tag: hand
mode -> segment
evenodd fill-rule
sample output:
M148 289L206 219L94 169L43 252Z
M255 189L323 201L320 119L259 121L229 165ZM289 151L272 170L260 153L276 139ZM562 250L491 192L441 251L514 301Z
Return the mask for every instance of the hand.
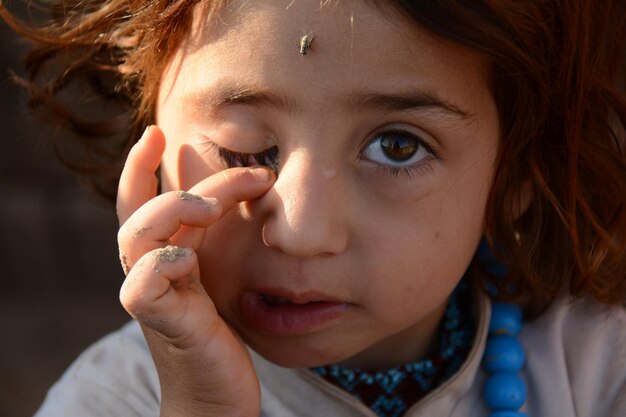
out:
M271 188L274 178L272 171L265 168L236 168L223 171L196 184L189 192L175 191L156 196L157 182L155 174L165 147L165 139L159 127L151 126L130 152L120 180L117 203L118 216L121 226L118 236L121 260L127 276L120 293L120 300L125 309L140 323L157 368L162 391L161 416L259 416L260 397L258 380L247 350L239 338L221 318L201 282L196 251L204 240L205 230L241 201L251 200L259 197ZM202 271L207 277L211 271ZM218 280L226 277L210 277Z

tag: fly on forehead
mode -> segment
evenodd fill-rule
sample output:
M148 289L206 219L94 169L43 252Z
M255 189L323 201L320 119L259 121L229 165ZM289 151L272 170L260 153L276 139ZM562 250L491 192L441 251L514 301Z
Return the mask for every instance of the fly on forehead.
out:
M315 37L312 32L309 32L301 37L300 42L300 52L302 55L306 55L309 51L311 48L312 43L315 38Z

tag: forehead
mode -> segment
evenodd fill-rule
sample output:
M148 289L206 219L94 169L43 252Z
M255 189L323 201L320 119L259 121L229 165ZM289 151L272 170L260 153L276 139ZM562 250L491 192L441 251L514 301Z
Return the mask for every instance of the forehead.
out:
M201 7L196 10L193 27L186 41L177 54L165 74L162 87L170 94L192 94L209 89L217 82L235 80L245 85L259 85L265 88L291 88L293 95L349 94L367 88L378 91L424 88L440 95L464 96L471 101L478 94L484 94L486 65L480 57L459 46L431 35L394 10L381 11L368 2L255 0L229 2L209 22ZM301 40L306 34L313 39L308 55L300 54Z

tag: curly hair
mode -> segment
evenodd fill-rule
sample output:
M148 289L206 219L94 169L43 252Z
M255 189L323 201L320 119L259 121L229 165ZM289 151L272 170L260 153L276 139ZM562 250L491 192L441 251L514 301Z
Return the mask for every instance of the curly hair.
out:
M508 264L511 272L505 279L488 276L482 284L499 287L498 296L520 302L538 312L565 290L577 297L589 295L608 305L626 301L626 164L624 127L626 123L626 3L620 0L548 0L397 0L389 2L374 1L383 11L390 6L430 32L484 55L490 64L490 84L497 106L502 128L499 155L485 219L485 233L500 258ZM100 192L113 198L124 157L145 126L154 122L156 94L163 69L189 30L195 9L201 5L208 17L216 15L225 2L200 0L68 0L44 3L28 2L32 7L49 12L52 20L37 24L26 24L0 5L0 16L16 31L36 44L25 60L28 78L20 81L32 93L29 105L78 135L77 141L57 144L58 153L69 167L87 176ZM69 86L83 81L101 100L114 102L118 113L96 122L81 118L71 105L63 102L61 93ZM521 216L514 215L526 189L533 195L529 206ZM62 149L70 149L71 161Z
M71 135L53 136L55 153L62 163L82 177L86 184L110 201L114 202L120 174L127 154L144 129L155 122L155 104L161 76L164 67L185 37L190 27L193 12L200 0L146 1L116 0L103 1L65 0L40 2L24 0L30 10L44 16L35 24L21 21L0 2L0 17L17 33L34 44L24 60L27 78L16 76L12 77L29 92L28 107L46 121L66 131ZM218 7L218 2L202 2L209 14ZM67 97L74 99L77 95L84 98L78 104ZM78 94L68 95L70 89L78 90Z

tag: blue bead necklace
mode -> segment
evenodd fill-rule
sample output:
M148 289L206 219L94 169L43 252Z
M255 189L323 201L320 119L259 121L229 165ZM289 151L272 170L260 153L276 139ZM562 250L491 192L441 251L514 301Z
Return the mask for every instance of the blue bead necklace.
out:
M522 313L520 308L513 304L493 302L491 319L489 324L488 337L482 361L483 368L489 375L483 386L483 397L485 404L492 410L488 417L529 417L526 413L518 411L526 399L526 386L519 374L525 363L525 353L522 345L516 338L522 328ZM509 273L507 266L500 262L493 253L486 241L482 239L476 254L481 264L493 276L503 278ZM492 294L497 293L492 288Z
M313 368L312 371L344 389L368 405L379 417L399 417L410 407L409 396L415 401L444 381L459 369L469 350L474 329L459 321L468 313L467 309L461 307L460 294L467 293L468 285L463 279L452 295L445 316L442 341L439 355L444 361L437 364L430 359L407 364L371 374L357 369L350 369L336 364ZM526 399L526 386L519 374L525 363L525 353L521 344L516 338L522 327L522 312L517 305L493 302L487 340L482 362L483 368L488 375L483 387L483 399L490 412L489 417L529 417L526 413L519 411ZM495 276L505 275L508 271L501 263L497 262L484 241L476 252L482 265ZM406 398L396 389L407 380L419 381L419 396L415 397L415 391ZM382 395L376 394L372 402L361 396L368 392L356 387L377 386L382 388Z
M522 368L525 362L525 353L522 345L516 338L522 327L522 313L518 306L502 303L492 303L492 314L489 329L489 333L482 361L483 367L489 375L483 387L483 398L486 404L492 411L488 417L528 417L526 413L518 411L526 399L526 385L518 373Z
M488 332L488 336L482 362L483 367L489 375L483 386L483 398L485 403L491 410L489 417L529 417L526 413L518 411L526 400L526 387L518 372L523 368L525 361L525 353L523 347L516 338L522 327L522 312L516 305L501 303L492 303L492 314ZM340 381L340 386L360 398L353 390L358 383L379 384L385 388L387 394L391 394L394 388L405 378L415 378L423 385L422 389L426 391L434 389L433 378L436 374L435 368L430 360L406 364L405 366L373 374L364 373L334 365L312 369L320 376L328 376L329 372L336 381ZM389 397L381 397L370 406L380 416L400 416L409 407L402 398L393 395ZM450 370L456 371L461 365L457 363ZM469 339L467 333L459 333L465 340Z

